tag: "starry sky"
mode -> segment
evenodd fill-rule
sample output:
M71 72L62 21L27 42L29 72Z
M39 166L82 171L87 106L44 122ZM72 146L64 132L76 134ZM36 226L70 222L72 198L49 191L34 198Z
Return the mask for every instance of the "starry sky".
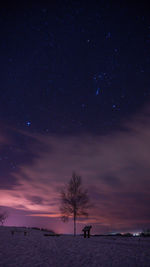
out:
M9 215L5 225L10 225L46 227L61 233L71 233L73 229L72 221L65 224L60 220L59 203L59 193L61 188L71 178L73 170L82 176L83 186L88 189L89 194L93 207L89 212L89 218L79 218L77 222L77 232L80 233L82 228L85 224L92 224L93 233L138 231L147 228L150 224L150 128L150 18L146 2L134 4L123 1L91 1L69 0L59 1L55 1L21 2L21 5L13 3L1 5L0 28L1 35L0 50L0 71L1 75L0 92L0 210L7 210Z

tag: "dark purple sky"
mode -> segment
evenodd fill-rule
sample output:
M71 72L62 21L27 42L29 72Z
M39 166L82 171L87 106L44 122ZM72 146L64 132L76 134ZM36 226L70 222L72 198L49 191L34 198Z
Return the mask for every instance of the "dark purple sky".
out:
M59 232L72 232L72 220L67 224L61 223L59 209L59 189L71 178L73 170L82 176L84 187L88 189L91 201L95 205L89 212L89 219L81 218L78 222L78 233L87 222L93 225L93 233L116 231L139 231L150 226L150 123L150 18L147 5L143 0L141 4L127 4L127 0L120 3L111 3L115 1L63 1L52 1L48 4L44 1L27 4L22 2L20 6L13 4L1 5L0 28L1 35L0 50L0 70L1 74L0 93L0 209L10 211L6 224L11 225L41 226L53 229Z

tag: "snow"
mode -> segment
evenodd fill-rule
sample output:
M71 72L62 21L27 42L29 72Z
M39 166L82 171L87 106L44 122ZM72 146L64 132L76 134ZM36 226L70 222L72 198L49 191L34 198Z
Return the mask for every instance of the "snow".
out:
M120 266L124 267L128 266L150 267L150 238L134 237L116 237L94 236L90 238L83 238L83 236L75 236L77 237L69 236L44 236L44 232L39 230L27 229L27 235L24 235L24 228L15 228L17 230L12 236L11 232L14 227L4 227L0 227L0 267L35 267L77 267L97 267L102 266L107 267L115 267Z

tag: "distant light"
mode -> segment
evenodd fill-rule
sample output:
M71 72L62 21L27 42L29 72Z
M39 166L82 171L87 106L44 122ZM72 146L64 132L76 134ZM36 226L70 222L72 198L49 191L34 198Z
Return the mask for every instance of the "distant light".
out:
M141 234L139 233L133 233L133 236L139 236Z

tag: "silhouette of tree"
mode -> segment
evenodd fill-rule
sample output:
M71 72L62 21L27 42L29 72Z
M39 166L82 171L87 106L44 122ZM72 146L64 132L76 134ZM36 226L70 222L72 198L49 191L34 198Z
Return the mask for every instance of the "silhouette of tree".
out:
M0 214L0 224L3 225L8 216L8 213L7 212L3 212L1 213Z
M88 214L87 209L90 207L88 194L87 191L88 190L83 190L82 185L82 181L81 177L74 172L73 171L72 177L66 186L61 191L61 206L60 204L61 219L65 222L69 220L69 217L73 217L74 223L74 236L76 236L76 221L77 217L86 216L87 218Z

